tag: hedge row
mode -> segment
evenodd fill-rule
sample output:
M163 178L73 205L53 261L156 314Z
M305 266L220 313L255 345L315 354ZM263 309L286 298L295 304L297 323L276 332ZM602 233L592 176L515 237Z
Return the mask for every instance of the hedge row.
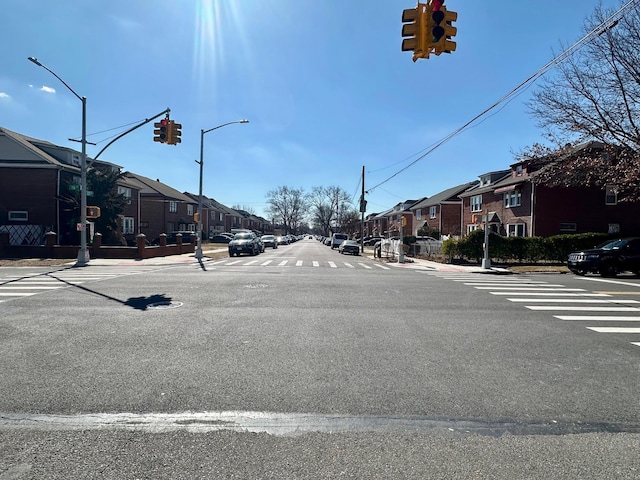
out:
M560 235L549 237L504 237L492 232L489 235L489 257L500 262L534 262L547 261L564 263L571 252L592 248L606 241L610 236L605 234L593 233L566 235ZM480 262L484 255L483 247L484 241L484 230L477 230L460 239L451 239L443 241L442 254L451 260L457 259Z

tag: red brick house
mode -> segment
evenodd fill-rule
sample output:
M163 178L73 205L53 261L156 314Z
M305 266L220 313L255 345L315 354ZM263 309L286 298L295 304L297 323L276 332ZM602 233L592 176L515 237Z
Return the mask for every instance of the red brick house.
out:
M423 199L410 207L415 222L412 234L418 236L418 230L425 228L438 231L441 235L452 236L459 236L463 233L461 229L462 199L458 196L476 185L477 181L470 182L450 188L430 197Z
M190 197L163 183L159 179L155 180L130 172L125 172L124 177L130 185L135 186L139 191L140 218L139 227L139 232L145 235L148 241L152 242L158 238L160 234L181 231L196 231L196 224L194 217L199 203Z
M618 202L615 185L607 186L604 190L599 187L554 187L534 181L550 161L545 159L529 159L512 164L510 169L500 178L468 191L460 195L463 201L463 225L468 233L476 228L481 228L486 220L486 212L489 211L489 223L491 230L504 236L550 236L562 234L591 233L589 232L616 234L627 236L640 234L640 202ZM596 142L590 142L577 148L574 152L587 152L594 155L601 155L603 145ZM492 179L496 178L503 172L498 172ZM566 157L553 161L562 162Z
M64 199L70 192L79 190L81 179L81 152L23 135L0 126L0 230L9 232L9 240L11 245L39 245L44 243L44 235L48 232L56 232L58 244L80 244L77 224L80 219L79 208L71 209ZM123 224L128 230L135 231L138 215L137 188L124 180L118 183L119 190L129 196L131 202L122 216ZM119 166L104 161L95 161L94 165L121 171ZM92 237L93 223L88 219L89 242ZM87 204L92 205L91 195L88 191ZM88 158L89 166L93 162Z

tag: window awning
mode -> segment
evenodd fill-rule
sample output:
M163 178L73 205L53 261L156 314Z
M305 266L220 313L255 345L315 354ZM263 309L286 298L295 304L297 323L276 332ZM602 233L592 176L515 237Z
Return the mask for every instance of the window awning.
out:
M519 184L513 184L515 185L511 185L503 187L498 188L493 192L496 194L504 193L514 191Z

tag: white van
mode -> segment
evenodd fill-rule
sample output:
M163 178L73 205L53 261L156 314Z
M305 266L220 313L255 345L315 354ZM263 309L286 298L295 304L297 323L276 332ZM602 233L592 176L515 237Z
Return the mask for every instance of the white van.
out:
M331 249L337 248L343 241L349 239L349 235L342 233L334 233L332 237L331 244Z

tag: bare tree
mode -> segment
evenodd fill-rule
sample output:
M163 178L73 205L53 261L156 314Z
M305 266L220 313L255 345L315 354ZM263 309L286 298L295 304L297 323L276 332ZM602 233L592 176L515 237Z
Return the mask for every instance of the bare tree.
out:
M232 209L239 211L240 210L244 211L250 214L255 215L256 213L255 209L253 207L249 206L242 206L238 204L236 204L232 206Z
M606 144L614 144L636 151L640 150L640 69L640 7L636 5L630 6L619 20L607 24L605 20L611 17L612 12L603 10L600 3L585 21L584 32L599 31L583 47L558 66L557 74L546 78L527 105L540 126L552 137L563 143L596 139Z
M326 235L331 231L341 230L342 226L341 217L351 206L351 202L349 194L339 187L332 186L330 187L313 187L312 192L307 195L307 200L310 210L310 217L312 224Z
M530 111L546 134L559 147L554 151L535 145L522 157L544 159L546 166L536 180L554 186L615 186L620 201L640 200L640 184L637 173L640 168L640 7L636 4L630 5L618 19L613 21L612 11L605 11L600 3L584 22L584 33L596 32L583 47L560 64L555 76L547 77L528 104Z
M267 199L269 206L267 210L268 215L276 221L284 226L286 233L296 232L304 217L306 210L306 206L305 197L303 189L296 189L285 186L281 186L274 190L268 192Z

